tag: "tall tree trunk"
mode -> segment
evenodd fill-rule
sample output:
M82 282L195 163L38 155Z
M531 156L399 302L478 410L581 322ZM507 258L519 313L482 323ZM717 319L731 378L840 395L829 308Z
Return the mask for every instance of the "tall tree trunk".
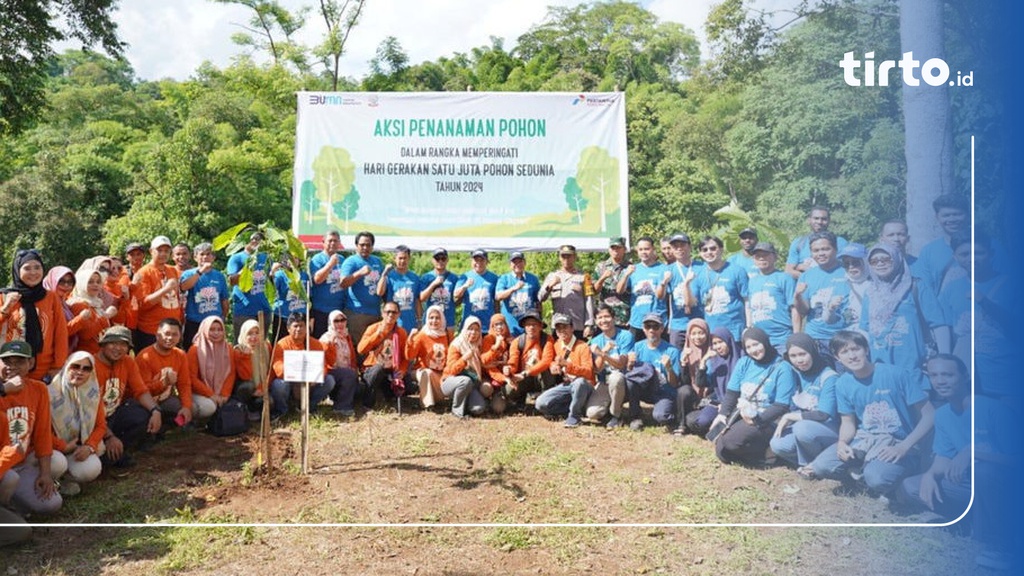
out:
M947 86L935 87L921 81L917 87L902 85L905 132L905 154L907 166L907 221L912 243L909 250L915 254L923 245L941 234L933 214L931 203L938 196L945 193L968 193L954 190L953 163L952 122ZM939 0L900 0L900 40L903 54L912 50L915 59L922 63L931 58L944 58L943 3ZM921 79L920 67L915 75Z

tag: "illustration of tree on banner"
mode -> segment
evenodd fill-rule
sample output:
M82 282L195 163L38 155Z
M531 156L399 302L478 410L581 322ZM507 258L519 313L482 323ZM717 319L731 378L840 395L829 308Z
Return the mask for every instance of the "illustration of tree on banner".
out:
M567 203L571 209L575 210L577 219L577 224L582 225L583 221L582 216L582 211L586 209L589 202L583 195L583 191L578 184L575 178L571 177L566 179L566 183L563 189Z
M300 205L306 216L306 224L312 224L315 212L318 205L318 199L316 193L316 187L311 180L305 180L300 187Z
M335 202L332 206L334 214L342 217L344 221L344 233L349 234L349 222L357 213L359 206L359 202L360 196L355 185L352 185L348 193L339 201Z
M335 218L334 205L350 192L355 179L355 166L348 151L339 147L324 146L311 165L314 173L313 182L317 195L326 214L325 223L330 226Z
M596 215L593 210L586 212L587 229L599 229L603 233L608 232L608 208L612 207L617 213L619 201L619 160L611 156L605 149L595 146L590 146L582 150L577 166L576 181L582 192L582 197L588 202L596 203L599 208ZM600 222L591 222L595 215Z

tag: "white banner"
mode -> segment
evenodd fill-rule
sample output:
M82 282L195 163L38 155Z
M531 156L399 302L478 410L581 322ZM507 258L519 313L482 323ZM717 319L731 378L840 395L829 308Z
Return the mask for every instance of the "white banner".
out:
M356 231L368 230L376 234L376 249L388 249L403 243L415 250L430 250L439 246L452 250L490 249L503 251L528 249L553 250L567 242L581 249L606 250L609 237L628 236L627 146L625 132L625 102L623 93L325 93L299 92L293 195L293 231L311 247L320 248L323 232L331 228L339 230L347 247Z

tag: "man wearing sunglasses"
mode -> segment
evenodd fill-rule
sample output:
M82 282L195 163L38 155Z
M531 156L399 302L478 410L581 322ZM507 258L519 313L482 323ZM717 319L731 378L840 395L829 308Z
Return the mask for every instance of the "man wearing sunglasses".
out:
M447 269L449 258L447 250L439 247L434 250L432 256L433 270L421 276L418 287L420 301L422 309L426 310L432 306L440 306L444 310L445 324L450 327L455 326L455 308L454 291L459 277ZM421 324L425 325L427 319L421 318Z

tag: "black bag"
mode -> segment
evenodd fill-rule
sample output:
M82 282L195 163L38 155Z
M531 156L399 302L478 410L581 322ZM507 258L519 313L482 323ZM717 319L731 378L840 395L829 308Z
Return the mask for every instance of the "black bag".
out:
M229 398L215 413L208 423L207 427L208 431L214 435L219 437L239 435L245 433L248 429L249 424L248 415L248 411L243 403L233 398Z

